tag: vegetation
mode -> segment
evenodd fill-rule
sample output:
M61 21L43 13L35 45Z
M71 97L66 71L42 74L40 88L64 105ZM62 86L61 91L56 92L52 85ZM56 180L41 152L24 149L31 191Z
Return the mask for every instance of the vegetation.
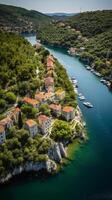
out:
M32 32L36 31L39 27L45 24L47 25L48 24L52 21L52 18L39 12L32 10L27 10L23 8L12 6L0 4L0 18L1 28L3 28L7 27L8 32L9 31L22 32Z
M106 10L108 11L101 11L87 12L76 15L68 18L61 22L53 22L51 26L44 27L44 31L43 32L43 27L41 28L40 29L38 34L42 42L53 45L58 46L70 48L68 47L74 47L77 49L77 53L79 54L82 61L86 61L86 63L91 65L96 70L101 73L104 77L112 82L112 46L111 48L112 39L111 34L112 36L112 11ZM85 48L85 52L80 52L80 47L84 47Z
M68 105L73 106L75 109L77 105L76 96L74 92L74 89L72 84L69 79L66 71L60 63L56 60L56 64L55 71L56 74L55 79L55 87L59 88L59 87L63 88L64 91L65 89L66 94L65 99L62 101L61 102L62 105L66 105L64 104Z
M51 147L52 143L51 144L50 139L46 139L42 140L41 136L39 136L39 135L32 139L29 134L29 132L23 129L19 130L18 130L14 127L10 129L10 134L8 135L9 139L7 139L5 143L0 146L0 177L3 177L7 175L7 173L13 171L14 168L24 164L28 161L29 163L30 161L37 162L42 162L46 160L47 159L46 154L48 150Z
M21 37L13 34L11 33L0 32L0 78L1 76L0 83L0 111L3 112L7 107L8 109L9 105L15 103L17 95L18 96L23 96L29 93L32 97L38 87L39 89L42 84L42 82L40 79L43 72L41 69L41 74L39 74L40 78L36 76L36 70L38 66L38 70L39 69L43 68L43 65L42 61L45 49L44 51L43 48L41 53L41 49L37 55L36 57L35 55L35 51L33 47L28 42L28 41Z
M82 31L80 32L84 35L83 36L91 37L104 32L108 30L112 27L112 10L105 10L103 11L86 12L85 12L75 16L73 16L67 19L66 22L67 23L73 28L78 29L76 30Z
M72 131L69 123L61 120L56 120L53 126L51 134L51 138L55 140L56 141L61 141L59 142L66 141L64 142L71 140L72 136Z

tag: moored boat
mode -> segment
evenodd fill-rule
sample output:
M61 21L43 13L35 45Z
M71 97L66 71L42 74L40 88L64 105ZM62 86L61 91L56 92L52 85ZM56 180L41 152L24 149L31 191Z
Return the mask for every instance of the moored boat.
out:
M84 105L88 108L93 108L93 105L89 102L83 102Z
M82 96L79 96L80 101L81 100L85 100L85 98L82 94Z

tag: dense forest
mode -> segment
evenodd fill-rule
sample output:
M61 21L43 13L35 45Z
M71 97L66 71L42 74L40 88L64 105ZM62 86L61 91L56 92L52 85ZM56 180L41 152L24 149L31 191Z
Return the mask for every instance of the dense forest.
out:
M112 41L112 11L107 10L109 11L98 11L82 13L75 16L69 17L63 21L54 22L50 25L46 27L44 27L44 31L43 32L43 28L40 28L38 35L38 36L42 41L43 43L47 43L53 45L69 48L72 47L76 48L76 50L82 61L85 60L87 61L87 64L91 65L96 70L102 74L105 78L110 80L111 82L112 76L112 45L111 47ZM80 47L84 47L84 52L80 51Z
M112 28L112 10L108 11L110 10L103 10L105 11L100 11L88 12L82 13L78 15L74 16L71 17L66 20L66 24L67 23L73 28L77 28L75 29L80 30L83 35L84 36L91 37L104 32L111 28Z
M10 31L8 30L15 32L13 31L24 32L26 31L31 32L31 31L33 32L37 30L39 26L41 26L49 24L52 20L53 19L49 16L43 14L37 11L32 10L28 10L23 8L12 6L0 4L0 28L4 28L5 30Z
M36 72L37 66L40 67L42 66L41 57L37 56L35 56L35 51L33 47L24 38L11 33L7 33L1 32L0 35L0 78L1 76L0 83L0 109L1 113L4 110L16 101L16 97L19 96L23 96L28 93L28 92L33 94L37 88L38 87L39 87L41 83L40 79L36 77Z

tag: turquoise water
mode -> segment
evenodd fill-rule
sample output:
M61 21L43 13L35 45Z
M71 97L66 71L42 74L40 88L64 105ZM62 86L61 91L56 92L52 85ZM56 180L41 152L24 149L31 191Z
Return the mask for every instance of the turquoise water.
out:
M96 77L84 68L83 64L80 63L77 59L67 55L66 51L63 49L47 47L50 51L64 66L67 70L69 76L75 76L78 81L79 89L78 87L79 92L83 93L86 98L94 105L94 109L88 109L79 102L79 105L82 111L85 120L87 124L87 128L89 133L89 141L74 153L73 159L68 166L64 167L62 171L57 175L47 179L41 180L28 180L21 182L17 184L13 184L5 187L0 190L0 199L17 200L21 200L25 199L29 200L33 199L37 200L63 200L108 200L112 199L112 93L102 84L100 82L97 77ZM30 37L29 40L33 45L35 42L35 37Z

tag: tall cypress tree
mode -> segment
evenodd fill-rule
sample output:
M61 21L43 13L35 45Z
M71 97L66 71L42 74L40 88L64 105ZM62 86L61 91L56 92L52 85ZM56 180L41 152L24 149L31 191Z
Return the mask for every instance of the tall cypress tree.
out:
M19 112L18 119L18 127L20 130L23 126L23 122L21 112Z

